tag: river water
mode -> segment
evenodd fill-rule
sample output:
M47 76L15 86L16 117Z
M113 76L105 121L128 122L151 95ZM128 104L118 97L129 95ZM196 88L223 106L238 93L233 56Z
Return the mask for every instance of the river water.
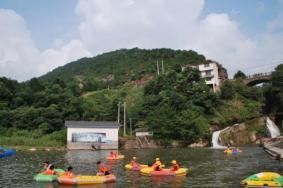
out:
M142 187L170 187L174 188L181 187L196 187L200 188L207 187L217 187L221 188L234 187L240 187L239 183L244 178L252 174L264 171L273 171L283 174L283 166L279 161L270 160L261 148L255 146L242 148L243 152L236 155L227 155L223 153L223 150L219 150L207 148L192 149L188 148L180 149L155 149L133 150L122 150L119 152L127 157L124 160L110 164L112 171L117 177L117 182L105 185L87 186L79 186L85 188L100 188L129 187L133 188ZM65 168L70 165L74 167L74 173L88 175L96 173L96 161L100 160L105 161L105 157L108 155L109 151L64 151L60 152L46 151L37 151L33 152L18 152L15 156L8 158L0 159L0 188L7 188L23 187L36 188L59 188L57 187L67 188L73 186L63 186L56 183L38 183L33 180L33 175L37 173L42 167L42 162L47 160L53 162L57 168ZM168 165L172 159L179 161L182 166L190 168L188 177L157 178L145 177L133 172L124 170L124 165L130 160L132 156L136 156L140 162L145 164L152 163L155 157L160 157L162 162Z

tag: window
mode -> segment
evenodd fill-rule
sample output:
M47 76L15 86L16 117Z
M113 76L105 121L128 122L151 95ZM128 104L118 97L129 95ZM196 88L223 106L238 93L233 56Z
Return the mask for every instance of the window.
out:
M210 71L205 71L205 76L211 76L212 74L211 75L212 71L208 70Z
M204 64L204 67L209 67L210 65L211 64L208 63Z

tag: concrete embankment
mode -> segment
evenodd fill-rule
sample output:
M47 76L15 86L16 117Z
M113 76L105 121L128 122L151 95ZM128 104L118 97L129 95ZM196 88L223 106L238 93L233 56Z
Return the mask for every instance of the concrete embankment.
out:
M202 141L188 145L183 141L176 140L172 140L165 142L163 141L165 140L156 140L151 138L153 137L144 136L142 137L129 137L119 138L119 148L122 149L136 149L155 148L169 148L188 147L206 147L210 144L208 142Z

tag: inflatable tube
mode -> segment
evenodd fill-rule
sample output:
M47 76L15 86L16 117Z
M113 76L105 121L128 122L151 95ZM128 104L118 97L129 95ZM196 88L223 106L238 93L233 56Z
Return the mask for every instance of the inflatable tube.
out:
M282 187L283 185L283 176L282 176L279 174L271 172L264 172L256 174L250 176L242 181L241 184L245 186L252 187Z
M110 160L117 160L124 159L126 157L123 155L119 155L116 157L112 157L108 156L107 159Z
M243 152L240 150L227 149L226 148L223 152L227 154L237 154Z
M126 164L125 167L127 170L138 171L139 171L144 168L148 168L148 165L145 165L141 164L135 167L131 167L133 166L130 164Z
M34 176L34 180L38 182L50 182L57 181L58 175L49 175L41 173L39 173ZM55 169L55 170L60 176L60 173L62 173L65 171L62 169Z
M163 169L159 171L154 171L154 169L150 167L148 168L144 168L140 170L140 171L142 175L151 176L186 176L188 173L188 169L186 168L180 168L180 169L176 171L172 171L171 169Z
M83 185L100 184L114 182L116 181L116 179L115 175L114 175L110 174L112 175L100 176L84 176L80 175L75 177L70 177L62 176L58 177L58 181L60 184L71 185Z
M5 152L1 153L0 154L0 158L8 157L16 154L16 151L12 149L4 149L3 151Z

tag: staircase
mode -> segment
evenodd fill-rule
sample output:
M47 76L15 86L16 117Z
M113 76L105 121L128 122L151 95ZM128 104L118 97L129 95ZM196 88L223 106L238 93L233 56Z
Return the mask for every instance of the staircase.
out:
M150 144L148 136L139 136L137 137L136 138L136 143L139 148L150 148Z

